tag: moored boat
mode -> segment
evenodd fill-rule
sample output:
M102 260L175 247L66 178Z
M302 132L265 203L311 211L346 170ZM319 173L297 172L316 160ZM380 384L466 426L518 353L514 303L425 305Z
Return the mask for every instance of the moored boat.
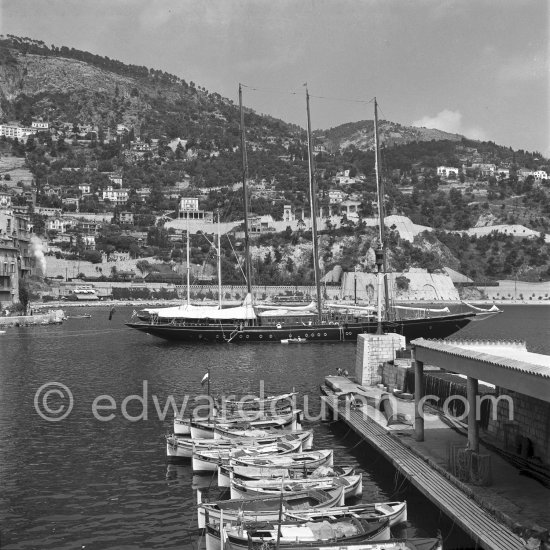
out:
M278 441L293 442L300 441L302 449L305 442L309 443L312 438L312 432L308 431L297 431L295 432L283 432L265 437L252 437L228 439L193 439L189 437L180 437L173 435L166 436L167 454L168 457L177 458L192 458L194 449L209 450L238 448L245 447L260 447L273 444Z
M344 488L345 499L361 496L363 491L362 478L362 473L343 476L320 478L307 478L296 480L277 480L265 479L253 480L231 479L231 498L247 498L251 496L291 494L297 490L310 489L317 489L330 490L340 487Z
M314 518L318 519L322 518L326 515L336 516L349 514L364 518L372 518L387 519L391 526L407 521L407 503L404 501L394 501L390 502L359 504L353 506L335 507L329 509L295 510L285 509L285 517L288 519L309 519Z
M206 527L206 542L207 550L221 550L221 537L230 544L231 550L248 550L252 548L269 548L273 545L277 545L279 550L320 549L333 549L350 548L350 544L389 539L390 535L389 523L385 521L372 521L351 517L343 518L328 518L318 522L314 520L308 521L258 522L246 523L239 525L222 526L210 522Z
M229 421L219 421L215 418L207 421L190 420L190 434L193 439L209 438L215 438L215 429L225 430L230 429L254 429L278 431L285 430L290 431L301 430L301 424L300 419L301 415L301 411L291 411L290 413L252 420L248 420L241 418Z
M294 338L282 339L281 342L283 344L296 344L307 343L308 341L307 339L297 336L299 337Z
M197 473L217 471L219 465L227 463L232 459L238 457L253 457L277 455L285 455L301 451L301 441L297 440L292 442L280 441L275 441L268 445L260 446L254 446L235 448L223 448L211 450L194 449L192 459L192 466L193 472Z
M207 523L219 523L223 520L223 524L231 524L244 521L264 521L277 520L280 513L281 503L285 513L307 511L312 512L318 509L330 509L343 503L344 497L343 487L330 490L308 490L298 491L290 495L285 495L281 501L281 496L261 496L244 499L241 498L208 502L198 504L198 528L204 528Z
M355 469L352 467L344 467L334 466L330 467L322 466L312 471L305 471L274 468L268 468L248 466L244 467L240 466L231 466L227 464L221 464L218 468L218 487L231 487L231 479L249 480L272 479L279 479L283 478L290 480L325 479L325 478L347 476L355 474Z
M229 398L225 398L217 403L218 408L232 410L236 409L241 410L256 410L254 409L273 410L274 405L278 408L292 406L294 400L297 395L297 391L288 393L263 397L253 397L249 399L241 399L243 400Z
M258 438L281 435L283 434L296 435L303 433L303 430L295 430L284 428L271 428L253 429L236 426L225 427L217 426L214 432L214 439L225 439L248 438ZM312 432L308 432L310 435L303 442L302 446L304 451L311 449L313 444L313 436Z
M316 469L320 466L333 466L333 450L327 450L311 451L284 456L256 457L236 457L231 459L229 463L232 466L249 466L280 469L283 468L291 470L312 471Z
M389 288L386 266L386 249L384 203L385 196L383 182L379 173L379 154L376 97L374 104L375 167L378 202L379 241L375 256L378 269L377 316L372 310L348 312L323 307L317 225L317 188L313 166L313 152L309 116L308 121L309 196L310 202L313 257L316 291L315 311L307 305L299 309L287 307L264 311L253 304L252 291L251 258L249 247L248 203L247 182L246 146L243 108L241 103L241 138L243 158L243 186L245 249L245 278L248 292L241 306L210 311L194 310L184 306L157 310L147 322L127 323L129 327L164 339L201 343L211 342L228 343L256 343L303 339L309 342L334 342L355 341L361 333L400 333L409 341L419 337L435 339L443 339L453 334L475 320L484 319L497 312L482 312L470 311L459 313L444 312L434 315L430 312L412 311L390 305ZM306 88L306 96L309 114L309 95ZM382 293L385 305L382 309Z

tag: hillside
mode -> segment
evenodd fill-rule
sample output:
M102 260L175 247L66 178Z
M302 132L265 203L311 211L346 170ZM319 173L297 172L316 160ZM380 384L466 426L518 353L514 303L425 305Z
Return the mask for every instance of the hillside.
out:
M364 151L374 150L374 120L364 120L340 125L336 127L314 133L318 142L323 143L328 150L332 152L342 151L351 147ZM410 127L389 121L381 120L379 124L379 132L381 144L386 147L392 147L415 142L447 140L456 142L462 140L463 136L433 129Z
M117 61L66 47L48 47L41 42L13 37L0 39L0 117L5 120L29 121L32 116L51 121L72 121L76 123L98 125L103 131L116 129L116 123L139 129L142 137L173 137L194 134L205 139L229 137L228 147L238 145L239 113L232 101L173 75L144 67L129 66ZM252 130L252 137L272 134L290 136L296 133L297 127L266 116L258 117L250 110L247 123Z
M15 37L0 38L0 123L15 122L29 134L22 141L1 136L0 155L17 157L30 176L23 180L21 172L0 163L3 193L25 187L27 195L35 194L36 206L100 214L124 212L133 216L132 230L141 232L143 239L121 237L125 224L106 226L96 236L96 251L123 250L137 257L154 256L163 260L179 260L182 251L173 247L167 228L153 227L155 220L173 218L181 196L199 198L203 212L219 211L222 222L242 220L244 213L240 183L243 175L240 142L240 115L238 107L229 99L173 75L76 50ZM380 121L382 174L386 184L386 214L405 215L417 224L444 231L467 230L486 218L497 224L524 224L533 231L549 233L550 195L547 184L522 171L550 169L548 161L537 154L466 139L459 135ZM362 220L376 215L377 203L373 150L373 121L358 121L315 133L315 145L326 144L314 158L321 209L340 218L345 231L330 229L324 236L323 261L326 271L337 265L349 270L366 265L373 238L363 227ZM308 163L305 131L297 126L246 109L247 151L251 213L282 220L284 205L290 205L295 221L309 216ZM542 262L533 260L534 252L511 239L502 242L446 241L442 235L438 242L419 241L418 246L394 242L389 257L390 268L403 271L407 266L434 269L453 267L473 277L491 278L508 275L511 267L531 278L548 277L548 249L541 251ZM256 256L266 281L296 282L312 279L307 252L292 255L303 234L286 235L284 244L270 226ZM105 191L114 184L127 195L120 203L105 199ZM46 233L46 216L35 215L32 219L36 233ZM452 179L437 174L437 166L457 167ZM47 120L49 129L34 134L29 125ZM67 242L63 252L76 257L83 252ZM507 173L485 173L485 162ZM26 206L26 196L13 196L14 205ZM491 248L493 260L488 264L484 248ZM228 260L229 281L235 266ZM509 261L498 261L499 253ZM349 212L345 203L356 209Z

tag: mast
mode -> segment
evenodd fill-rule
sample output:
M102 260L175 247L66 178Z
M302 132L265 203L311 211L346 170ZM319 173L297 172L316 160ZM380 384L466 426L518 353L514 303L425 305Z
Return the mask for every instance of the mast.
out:
M187 306L191 305L190 304L190 243L189 220L189 212L187 212L187 221L186 225L187 225L186 229L187 235L186 247L187 277Z
M313 257L316 291L317 298L318 322L321 323L322 319L322 303L320 281L319 256L317 232L317 195L314 175L312 143L309 98L309 93L306 85L307 130L308 152L308 166L309 180L310 202L312 226Z
M217 227L217 261L218 283L218 303L219 309L222 309L222 290L221 267L221 242L220 219L220 214L218 208Z
M378 109L376 97L374 99L374 128L375 150L375 165L376 183L378 199L379 233L379 244L375 252L378 271L377 313L378 326L377 329L377 334L382 334L382 294L384 294L385 306L385 311L384 316L387 321L388 318L389 306L389 300L387 279L385 249L385 230L384 221L385 217L384 200L384 186L382 178L380 177L379 160L378 114ZM381 290L384 286L384 292Z
M247 187L248 171L246 147L246 139L244 119L244 114L242 102L242 86L239 82L239 100L240 118L241 140L242 164L243 200L244 198L244 220L245 242L245 272L248 294L252 295L251 263L250 259L249 238L248 205L248 198Z

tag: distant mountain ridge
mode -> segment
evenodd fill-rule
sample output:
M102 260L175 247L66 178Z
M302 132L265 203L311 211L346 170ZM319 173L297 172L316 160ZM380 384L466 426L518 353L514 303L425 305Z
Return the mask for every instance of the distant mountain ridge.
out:
M132 65L72 48L48 46L41 41L9 35L0 39L0 117L5 120L21 120L25 115L51 120L68 120L112 128L118 123L142 128L146 134L160 136L166 133L166 126L178 124L182 129L172 128L171 134L184 136L199 131L207 125L218 127L217 133L224 133L229 126L231 135L238 131L238 111L232 101L174 75L158 70ZM340 125L334 128L315 132L317 143L322 144L331 152L341 151L351 147L366 151L374 148L373 120L365 120ZM380 141L388 146L407 144L414 141L446 140L459 141L463 137L438 130L409 127L388 121L380 121ZM256 115L247 125L264 127L262 132L252 132L252 139L263 140L272 135L285 139L295 139L301 131L298 126L264 115Z
M374 149L374 120L362 120L362 121L346 123L330 129L316 132L314 134L317 140L325 145L330 152L342 151L350 147L365 151ZM379 124L379 133L382 144L388 147L414 142L447 140L452 141L461 141L464 136L435 129L406 126L389 121L381 120Z
M162 137L172 125L169 138L177 136L200 138L196 133L209 126L217 134L238 134L239 118L238 109L231 100L162 71L131 65L71 48L48 46L39 41L9 36L0 39L0 116L4 121L40 118L51 121L72 121L76 123L93 124L105 128L114 128L118 124L141 128L148 137ZM268 116L260 116L247 109L252 114L249 125L264 125L263 133L267 135L276 131L292 137L297 131L297 127Z

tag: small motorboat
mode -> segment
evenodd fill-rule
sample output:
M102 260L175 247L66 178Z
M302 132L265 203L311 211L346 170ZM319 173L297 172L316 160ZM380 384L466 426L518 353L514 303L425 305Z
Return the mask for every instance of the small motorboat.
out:
M92 317L91 314L84 314L82 315L68 316L67 319L88 319Z
M299 344L306 343L309 341L305 338L297 337L293 338L283 339L281 341L282 344Z

